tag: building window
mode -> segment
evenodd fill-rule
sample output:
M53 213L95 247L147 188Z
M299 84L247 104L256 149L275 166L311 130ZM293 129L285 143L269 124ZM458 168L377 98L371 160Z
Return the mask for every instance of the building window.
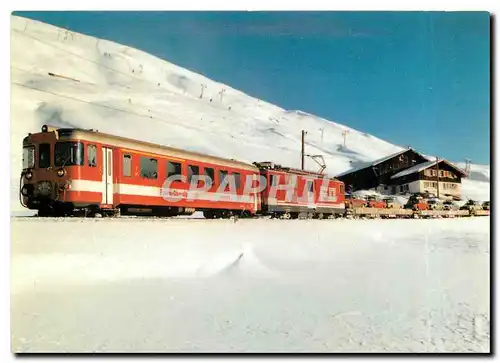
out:
M191 183L192 180L194 175L199 175L199 167L197 166L192 165L188 165L188 183Z
M143 157L141 157L140 161L141 177L148 179L157 179L158 175L158 169L157 160L153 158Z
M169 162L171 161L167 162L167 178L168 178L174 175L181 175L182 173L182 171L181 164L177 162Z
M91 145L89 144L87 148L88 166L92 167L96 167L97 165L97 150L95 145Z
M42 168L48 168L50 165L50 144L40 144L39 147L39 167Z
M131 155L125 154L123 156L123 176L131 176Z

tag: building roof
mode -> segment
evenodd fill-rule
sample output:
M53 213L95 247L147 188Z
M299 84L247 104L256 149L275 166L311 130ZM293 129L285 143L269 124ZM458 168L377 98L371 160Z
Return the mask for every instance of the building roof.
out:
M437 162L443 162L449 165L450 166L463 176L464 176L468 175L461 169L444 159L440 159L437 161L429 161L418 164L411 167L402 171L391 176L391 179L396 179L406 175L416 173L433 166L437 164Z
M349 174L353 172L361 170L367 168L371 166L374 166L406 152L410 150L414 151L420 155L425 158L425 156L424 156L413 149L411 148L406 148L395 153L375 160L371 162L366 162L355 168L353 168L342 173L336 175L336 177L338 177Z

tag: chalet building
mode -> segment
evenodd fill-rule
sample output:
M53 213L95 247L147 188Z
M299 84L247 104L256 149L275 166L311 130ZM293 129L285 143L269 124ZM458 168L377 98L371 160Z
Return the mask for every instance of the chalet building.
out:
M466 176L465 172L444 159L431 161L411 147L396 153L369 163L368 162L335 177L344 182L346 186L346 191L350 191L375 189L380 193L392 195L425 192L436 194L442 199L451 198L460 198L461 192L461 178ZM438 191L438 178L439 180L439 194Z

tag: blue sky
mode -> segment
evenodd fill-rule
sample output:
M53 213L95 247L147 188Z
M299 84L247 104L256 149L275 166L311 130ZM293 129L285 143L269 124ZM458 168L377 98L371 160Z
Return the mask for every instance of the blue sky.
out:
M425 153L436 155L455 161L471 158L473 163L490 163L490 18L487 12L193 12L19 12L15 14L138 48L178 65L205 75L210 78L287 109L299 109L341 123L399 145L410 145Z

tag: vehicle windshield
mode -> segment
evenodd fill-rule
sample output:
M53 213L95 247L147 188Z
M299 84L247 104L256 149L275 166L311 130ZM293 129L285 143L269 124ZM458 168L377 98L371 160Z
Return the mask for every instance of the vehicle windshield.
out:
M79 165L83 165L84 159L84 151L82 143L78 142L59 142L55 144L54 160L56 167L62 166Z
M28 147L23 147L23 156L22 161L23 169L32 168L34 167L35 158L34 157L34 153L35 149L34 146L26 146Z

